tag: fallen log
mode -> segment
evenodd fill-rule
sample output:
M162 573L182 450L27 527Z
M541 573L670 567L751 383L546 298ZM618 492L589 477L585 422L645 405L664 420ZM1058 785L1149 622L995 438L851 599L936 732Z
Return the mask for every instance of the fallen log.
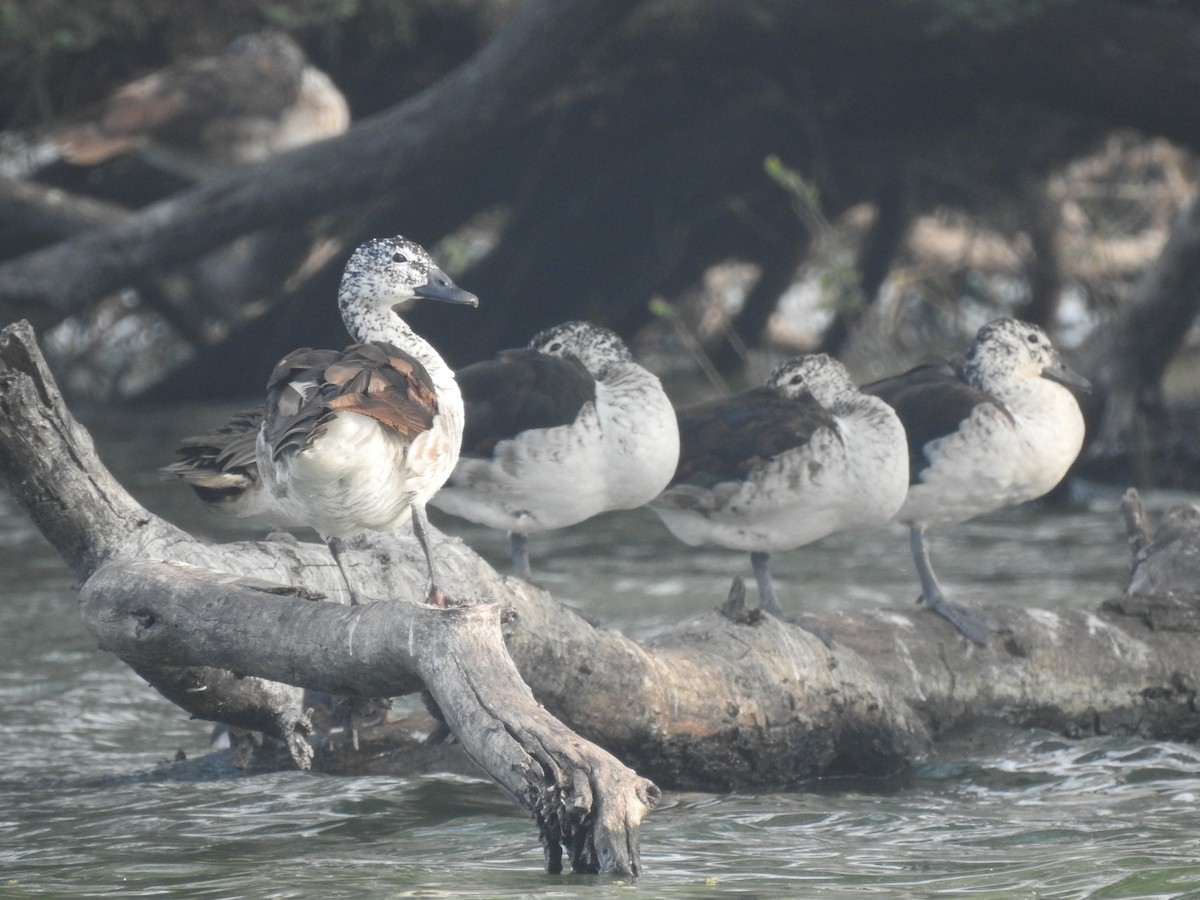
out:
M1075 733L1122 730L1160 738L1193 738L1199 721L1192 699L1200 670L1194 633L1154 630L1140 618L1111 609L986 609L1001 631L982 649L963 640L947 625L919 609L827 613L819 618L836 640L831 649L801 629L744 609L736 586L728 602L642 644L597 626L524 581L500 576L460 541L435 532L433 539L451 595L475 599L467 610L425 611L423 557L414 539L390 537L363 542L350 558L367 593L395 599L355 610L334 604L346 600L338 573L323 545L283 538L217 546L204 544L142 509L103 468L83 430L64 407L27 324L0 331L0 471L11 491L83 584L81 612L102 642L135 666L161 691L170 671L223 673L223 680L167 695L193 714L220 719L222 693L255 677L264 688L260 700L241 698L243 710L262 704L262 719L284 738L304 737L294 698L273 706L267 687L285 682L366 697L425 687L454 710L470 709L479 671L498 662L497 630L521 678L543 708L579 737L552 734L577 750L564 783L595 785L590 768L603 751L583 745L589 740L662 785L709 790L780 787L831 774L887 774L926 755L931 732L996 719ZM611 852L584 853L585 865L636 859L635 823L655 799L651 786L629 772L616 792L573 792L587 810L572 822L599 823L607 802L627 827L600 840ZM450 644L408 637L419 616L476 622L483 637ZM523 722L521 735L551 727L536 716L528 696L511 680L502 709L490 708L489 715ZM246 629L243 643L220 654L208 634L215 628ZM482 713L446 712L451 729L491 728ZM561 843L572 857L588 842L566 829ZM173 642L167 655L146 652L162 632ZM555 809L548 785L533 810ZM189 596L207 612L179 616ZM466 733L463 747L486 746L486 736ZM470 674L440 671L438 663L465 667ZM312 603L315 593L336 603Z
M116 651L163 694L196 715L270 732L287 741L294 763L306 768L314 754L305 737L311 726L299 703L301 686L371 697L428 688L466 752L537 820L548 872L562 871L564 849L575 872L639 873L638 824L659 798L658 788L598 747L578 738L536 703L504 649L495 605L443 611L438 618L412 594L403 600L351 609L338 603L313 603L313 593L287 586L287 575L270 584L231 577L230 569L249 562L250 569L279 576L290 568L309 569L312 584L328 589L337 579L328 559L312 560L313 549L287 540L241 547L230 555L204 545L147 512L123 492L101 464L86 432L68 413L26 322L0 333L0 444L0 462L10 489L83 580L80 611L103 647ZM198 575L197 561L210 561L218 570ZM313 652L315 646L341 651L337 658ZM405 581L421 582L406 560ZM322 662L340 667L334 675L315 666ZM219 637L200 627L206 621L218 627ZM385 560L378 571L391 573Z
M617 632L598 627L524 581L500 576L468 547L434 530L433 541L451 595L496 601L515 613L503 628L509 649L538 700L577 732L645 770L659 772L673 785L699 787L789 784L831 772L890 772L925 754L929 743L922 723L860 657L845 647L831 649L777 620L710 613L649 645L640 645ZM291 585L346 604L345 589L326 550L320 544L284 539L213 546L201 543L138 506L96 458L86 433L65 409L28 327L16 324L0 334L0 468L12 492L67 561L79 582L86 582L105 562L152 559L185 563L221 573ZM424 592L423 558L414 538L377 536L353 546L348 557L365 594L419 604ZM292 721L291 705L267 715L267 720ZM212 718L211 711L184 706L196 715ZM271 679L271 674L243 668L242 672ZM378 696L363 684L359 696Z

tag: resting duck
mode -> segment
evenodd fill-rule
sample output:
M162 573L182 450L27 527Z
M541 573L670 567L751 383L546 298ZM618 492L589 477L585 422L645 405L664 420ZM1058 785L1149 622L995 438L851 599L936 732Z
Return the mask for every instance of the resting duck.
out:
M947 602L931 565L926 531L931 526L957 524L988 512L1043 496L1060 482L1080 452L1084 437L1084 421L1078 402L1069 388L1089 390L1088 382L1067 367L1041 327L1009 318L999 318L980 328L960 368L947 364L922 365L908 372L866 385L863 389L891 404L908 433L910 484L904 503L895 518L909 526L911 549L921 585L921 599L974 643L984 646L990 625L980 613Z
M456 373L467 411L461 459L446 484L431 502L439 509L483 525L508 532L515 575L530 579L528 535L573 525L605 511L638 508L656 496L673 477L680 449L674 410L657 377L638 364L622 340L608 328L574 320L538 333L524 349L503 351L496 358L469 366Z
M908 479L904 428L889 405L859 391L841 364L823 353L796 357L775 368L765 385L679 410L681 449L679 467L669 487L650 505L669 530L688 545L708 545L749 552L763 612L785 619L769 571L770 553L796 548L839 531L877 526L890 520L904 502ZM800 620L801 625L829 642L823 631Z

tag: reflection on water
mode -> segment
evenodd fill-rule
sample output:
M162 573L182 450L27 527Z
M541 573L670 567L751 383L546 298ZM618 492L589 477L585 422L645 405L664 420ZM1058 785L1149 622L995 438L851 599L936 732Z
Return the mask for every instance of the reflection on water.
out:
M75 612L73 587L59 560L5 494L0 499L0 798L0 896L391 897L668 896L1104 897L1121 898L1200 896L1200 753L1192 747L1119 738L1068 741L1042 732L979 730L940 745L937 758L885 782L830 781L790 793L754 795L669 794L642 827L645 876L635 886L608 878L544 877L535 833L526 818L488 782L461 777L343 778L293 773L244 776L211 762L171 765L177 750L198 758L206 751L208 725L190 721L115 659L94 649ZM1120 592L1128 558L1114 491L1067 511L1013 510L934 535L935 563L952 598L967 603L1091 604ZM648 512L614 515L532 542L534 573L548 589L614 626L643 638L723 599L732 573L750 574L743 554L697 550L677 544ZM857 536L838 536L774 560L780 597L788 608L911 603L917 593L904 531L888 528ZM179 437L220 418L224 410L207 409L112 418L93 425L102 456L147 507L218 541L260 534L254 526L211 517L180 486L160 483L154 473ZM504 537L445 517L438 522L503 567L508 557Z

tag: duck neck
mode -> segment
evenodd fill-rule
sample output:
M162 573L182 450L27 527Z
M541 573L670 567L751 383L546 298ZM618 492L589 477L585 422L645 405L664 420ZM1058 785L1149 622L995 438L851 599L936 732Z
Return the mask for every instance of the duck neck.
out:
M353 340L358 343L377 341L390 343L410 354L425 368L434 382L440 395L457 397L459 392L453 372L440 355L428 342L413 331L401 317L392 311L373 309L365 312L343 312L344 323Z

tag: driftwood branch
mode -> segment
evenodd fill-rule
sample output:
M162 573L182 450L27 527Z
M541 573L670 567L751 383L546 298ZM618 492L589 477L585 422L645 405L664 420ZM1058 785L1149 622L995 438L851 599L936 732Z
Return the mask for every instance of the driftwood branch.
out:
M1175 504L1163 512L1157 524L1152 527L1138 492L1131 488L1122 498L1122 509L1133 555L1128 582L1122 597L1109 602L1106 607L1121 614L1138 618L1149 629L1193 635L1200 632L1200 507L1190 503ZM1179 683L1194 692L1194 685Z
M837 641L834 650L777 621L710 611L645 645L593 625L526 583L500 576L460 542L437 534L437 548L455 595L493 598L517 613L504 628L509 649L535 695L548 709L585 736L592 736L662 784L714 787L780 785L836 771L878 772L918 757L926 746L916 709L934 731L984 718L1034 723L1069 731L1095 727L1168 737L1185 732L1194 713L1174 685L1198 678L1192 635L1148 630L1141 620L1106 610L1045 611L992 606L986 611L1001 630L985 649L968 646L920 608L822 614L821 619ZM106 560L170 559L228 573L289 584L344 600L336 570L324 549L315 543L269 541L216 547L199 543L136 506L90 452L90 441L62 405L28 328L12 326L0 335L0 359L8 366L0 380L0 469L13 493L83 582ZM412 539L398 538L358 551L374 595L418 600L423 582L419 550Z
M585 737L596 740L651 777L676 785L779 785L835 771L891 772L927 750L925 728L891 688L875 677L867 663L845 647L831 651L801 631L770 620L747 625L712 612L649 647L596 626L521 580L501 577L463 543L435 533L435 542L449 591L455 596L492 598L516 612L504 629L511 653L535 695L553 713ZM296 586L346 602L337 570L322 545L305 542L264 541L216 547L199 542L153 516L129 499L96 459L75 447L87 437L58 400L43 410L38 385L50 375L30 362L39 352L28 326L12 326L0 335L0 359L11 367L0 382L0 409L12 407L7 421L0 421L0 465L11 490L59 552L80 556L71 569L82 583L109 560L161 559ZM350 558L366 595L417 601L423 596L424 575L419 547L408 537L382 537L355 549ZM66 486L81 495L78 504L56 494L56 480L40 468L46 459L80 460L78 482ZM54 431L42 426L36 452L19 437L42 416L66 423ZM85 513L64 519L56 513L73 507ZM131 512L118 516L107 512L128 503ZM89 533L91 516L103 537Z
M606 753L571 734L533 700L504 649L494 607L488 641L478 627L459 627L449 636L428 625L416 632L421 607L415 602L380 603L356 609L304 599L268 602L275 595L305 595L305 588L336 596L334 568L317 546L293 542L239 545L234 557L200 543L148 513L125 494L98 461L85 430L67 412L26 323L0 333L0 412L0 463L10 489L85 582L80 608L103 645L117 652L160 691L193 714L267 732L286 740L296 765L307 766L313 755L304 738L310 727L298 691L280 682L365 696L389 695L429 687L467 752L537 817L550 868L560 867L564 846L576 870L636 874L639 864L636 826L657 800L657 789ZM386 579L409 586L390 594L414 600L420 596L416 547L404 547L372 566ZM246 584L228 573L247 562L247 573L266 574L277 581ZM341 674L315 668L322 662L331 667L329 646L340 653ZM205 622L225 625L223 644L204 631ZM435 621L471 622L469 611L458 611ZM295 640L280 640L284 621L296 629ZM212 566L203 579L195 575L198 563ZM449 565L449 578L466 581L455 566ZM81 529L90 517L98 530ZM471 578L475 590L489 581ZM407 670L396 662L412 658Z
M601 749L578 738L536 702L505 649L496 604L442 610L413 602L382 602L354 607L315 602L277 584L236 579L188 566L141 560L104 564L83 587L79 603L84 620L100 645L136 668L164 669L170 666L207 666L338 694L386 697L414 692L425 684L466 753L537 821L550 872L562 871L562 848L567 849L573 871L637 874L640 868L637 832L642 817L658 802L659 790Z

